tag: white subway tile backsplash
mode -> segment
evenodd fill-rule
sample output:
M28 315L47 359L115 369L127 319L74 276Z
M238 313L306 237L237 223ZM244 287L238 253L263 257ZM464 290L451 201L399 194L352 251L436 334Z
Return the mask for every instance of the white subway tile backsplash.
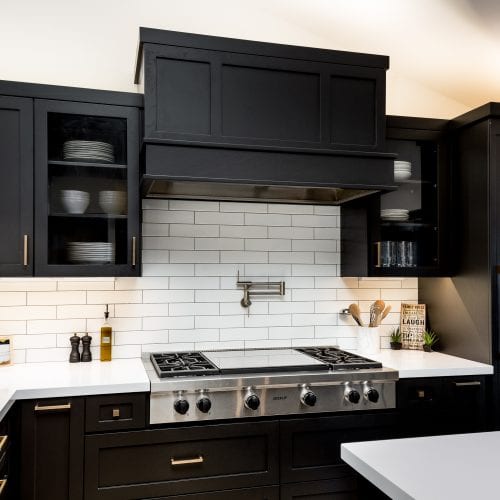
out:
M257 251L261 253L267 252L282 251L291 251L291 240L285 239L245 239L245 250L253 251Z
M183 316L175 317L163 316L158 317L143 317L143 329L146 330L185 329L190 329L194 328L194 316Z
M142 242L142 248L145 250L194 250L194 238L188 237L143 237Z
M206 225L184 224L172 224L170 228L170 236L203 238L204 237L219 237L219 225Z
M244 226L220 226L220 236L230 238L268 238L268 230L267 226L251 226L248 225Z
M237 238L196 238L195 245L195 250L244 250L244 240Z
M199 250L193 251L170 251L170 263L220 263L220 255L218 251Z
M190 211L180 211L158 210L143 210L143 222L146 223L177 224L194 224L194 212Z
M207 201L183 200L169 200L169 210L178 210L201 211L212 211L216 212L219 211L219 202Z
M27 305L51 305L74 304L86 304L86 291L57 291L55 292L27 292Z
M264 203L242 202L220 202L220 212L228 212L251 213L266 213L268 210L268 205Z
M174 264L176 265L168 264L148 264L150 263L142 265L143 272L143 276L159 277L160 276L194 276L194 272L195 268L194 264Z
M194 302L194 290L186 289L181 289L177 290L172 289L168 290L143 290L143 303L169 303L190 302Z
M338 313L352 302L358 302L366 320L371 302L381 297L393 309L382 325L382 346L387 348L389 331L399 324L400 303L418 301L418 280L414 278L340 278L340 208L331 206L177 200L143 200L143 276L135 278L0 278L0 335L11 335L13 339L13 357L15 362L68 361L71 335L89 333L94 339L92 350L95 360L99 357L98 332L103 322L104 304L109 304L110 320L114 330L113 357L138 357L144 352L201 349L258 348L337 344L345 348L356 348L358 331L352 319ZM265 281L285 281L285 296L268 295L251 297L252 305L248 310L240 305L244 290L236 286L238 270L242 280Z
M278 214L259 214L245 213L245 225L249 225L278 226L290 226L292 220L290 215Z
M3 306L23 306L27 304L27 292L16 291L10 292L6 292L0 292L0 304L3 308ZM44 292L33 292L35 293L42 293Z
M292 215L292 226L298 226L311 227L316 228L325 227L329 228L338 226L338 216L324 215Z
M244 225L244 213L232 213L210 212L196 212L195 219L195 223L198 225L206 224L229 225Z
M169 236L169 224L154 224L142 223L142 233L143 237L149 237L154 236L161 237L165 237Z
M303 240L313 239L313 229L306 227L268 227L269 238L295 239L305 239Z

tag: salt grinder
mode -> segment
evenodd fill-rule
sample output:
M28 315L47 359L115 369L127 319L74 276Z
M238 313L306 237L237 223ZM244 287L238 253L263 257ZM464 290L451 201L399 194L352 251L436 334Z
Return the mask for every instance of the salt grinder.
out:
M75 363L80 362L80 357L79 348L80 340L81 340L79 336L75 334L70 339L72 349L70 354L69 361L71 363Z
M86 333L82 338L82 344L83 348L82 350L81 361L84 362L88 362L92 361L92 354L90 348L92 337L87 334L89 333Z

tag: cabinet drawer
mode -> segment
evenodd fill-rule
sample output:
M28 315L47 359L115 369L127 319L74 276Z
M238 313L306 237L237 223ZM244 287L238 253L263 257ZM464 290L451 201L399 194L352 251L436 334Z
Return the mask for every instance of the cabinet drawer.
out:
M142 393L135 394L119 394L90 397L86 398L85 423L85 432L115 431L144 428L146 419L146 394Z
M284 421L280 423L281 483L345 478L353 475L353 471L340 457L340 443L359 441L364 441L376 439L385 439L393 437L397 430L397 415L392 412L379 412L375 414L361 414L326 417L303 418Z
M253 488L248 488L235 490L219 491L208 493L203 493L183 495L178 496L158 497L150 500L279 500L279 486L269 486L271 487Z
M121 500L214 491L235 488L272 485L278 483L278 422L252 422L199 426L87 436L85 448L85 500L104 499Z
M285 485L281 486L281 495L280 500L359 500L357 482L354 476L333 480L306 482Z

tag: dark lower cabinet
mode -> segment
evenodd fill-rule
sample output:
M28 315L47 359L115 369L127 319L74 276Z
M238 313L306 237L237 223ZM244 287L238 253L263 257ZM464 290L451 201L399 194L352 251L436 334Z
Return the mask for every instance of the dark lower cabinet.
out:
M22 421L21 428L21 500L81 500L83 495L84 411L84 398L64 398L62 399L44 399L37 401L26 401L21 404Z
M266 421L196 426L94 435L88 435L85 439L85 500L124 500L217 491L221 490L274 485L279 483L279 465L278 437L279 423Z
M270 486L268 487L236 489L237 490L218 491L207 493L169 496L165 497L158 497L150 500L280 500L279 490L280 492L279 486Z
M466 376L462 377L443 377L403 379L397 383L397 405L401 415L401 421L400 436L405 437L488 431L486 400L486 391L487 377L481 376Z

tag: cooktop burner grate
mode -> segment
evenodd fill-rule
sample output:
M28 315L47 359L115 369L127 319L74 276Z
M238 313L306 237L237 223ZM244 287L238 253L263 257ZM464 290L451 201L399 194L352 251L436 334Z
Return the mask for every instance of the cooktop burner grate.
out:
M157 373L160 378L169 377L203 375L215 375L220 373L218 368L211 362L200 352L176 352L174 353L151 353L150 358L153 365Z
M307 347L295 349L329 365L331 369L336 371L341 370L363 369L382 368L382 363L365 358L356 354L350 353L334 347Z

